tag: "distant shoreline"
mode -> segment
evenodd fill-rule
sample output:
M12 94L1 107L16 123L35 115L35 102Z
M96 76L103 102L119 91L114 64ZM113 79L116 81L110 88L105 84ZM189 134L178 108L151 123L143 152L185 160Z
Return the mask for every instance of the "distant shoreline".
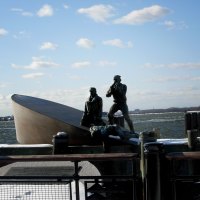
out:
M196 111L200 111L200 106L196 107L181 107L183 108L173 107L165 109L143 109L145 110L136 109L132 111L129 111L129 114L138 114L155 113L160 113L175 112L179 112ZM13 115L9 116L0 116L0 121L9 121L14 120L14 119ZM107 116L107 113L109 112L103 112L103 116Z
M175 107L164 109L146 109L144 110L136 109L133 111L128 112L131 114L138 114L153 113L159 113L174 112L180 112L195 111L200 111L200 106L198 107L183 107L181 108Z

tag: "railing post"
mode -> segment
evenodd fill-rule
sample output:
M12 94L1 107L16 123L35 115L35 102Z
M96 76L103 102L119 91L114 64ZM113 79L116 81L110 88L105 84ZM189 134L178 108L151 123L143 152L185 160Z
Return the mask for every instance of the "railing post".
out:
M64 132L58 132L57 134L53 136L53 141L52 139L53 145L53 154L65 154L67 153L68 145L69 137L68 133Z
M198 134L198 130L196 129L192 129L194 130L187 130L188 142L188 146L189 150L193 151L196 150L196 149L198 142L197 138Z
M161 188L161 154L163 151L163 144L154 142L150 143L148 143L144 144L144 149L145 149L144 153L145 161L145 200L160 200L162 199Z
M74 161L75 171L74 177L75 183L75 188L76 196L76 200L80 200L79 187L79 175L78 174L79 170L78 163L80 161Z

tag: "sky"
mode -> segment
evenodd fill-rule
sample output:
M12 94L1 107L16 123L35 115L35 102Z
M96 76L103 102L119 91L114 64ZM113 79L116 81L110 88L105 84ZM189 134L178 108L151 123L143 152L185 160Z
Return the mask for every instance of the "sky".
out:
M143 109L200 106L200 11L200 0L96 0L42 0L38 1L32 0L0 0L0 108L0 116L12 115L12 106L11 95L18 94L32 96L50 100L82 110L84 109L84 104L89 95L89 87L95 87L99 96L103 98L103 111L108 111L113 102L113 98L107 98L105 94L113 82L114 75L121 75L122 83L127 85L127 103L130 110Z

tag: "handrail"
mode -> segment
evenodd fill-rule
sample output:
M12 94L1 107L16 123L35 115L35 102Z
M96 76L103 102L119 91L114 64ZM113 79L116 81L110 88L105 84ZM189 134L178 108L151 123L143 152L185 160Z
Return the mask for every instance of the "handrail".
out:
M79 185L80 178L81 179L93 179L97 180L102 179L111 179L109 180L118 179L125 179L134 181L137 177L136 174L126 175L112 175L90 176L80 176L79 173L79 161L110 161L110 160L114 161L129 160L133 162L134 159L138 159L139 158L138 153L102 153L98 154L70 154L48 155L31 155L21 156L23 155L17 156L0 156L0 167L4 165L7 165L11 163L17 162L21 162L48 161L70 161L74 162L74 174L71 176L62 176L62 178L68 178L74 180L75 182L76 200L80 200ZM8 179L13 177L8 177L2 176L1 178ZM27 178L26 176L22 177L15 177L20 179ZM31 177L32 178L36 179L36 175ZM46 178L48 176L46 176L42 178ZM37 177L40 178L42 177Z
M98 154L72 154L54 155L39 155L15 156L0 156L0 162L9 163L15 162L34 161L76 161L98 161L105 160L103 161L110 160L130 160L136 158L138 158L138 154L136 153L102 153Z
M169 160L200 160L200 151L195 151L193 152L178 152L168 153L165 157Z

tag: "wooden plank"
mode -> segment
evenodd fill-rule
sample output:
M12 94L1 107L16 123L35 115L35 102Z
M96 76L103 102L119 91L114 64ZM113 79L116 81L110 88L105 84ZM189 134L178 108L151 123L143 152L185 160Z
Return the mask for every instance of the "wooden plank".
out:
M200 152L198 151L194 152L178 152L168 153L166 156L167 159L170 160L200 160Z

